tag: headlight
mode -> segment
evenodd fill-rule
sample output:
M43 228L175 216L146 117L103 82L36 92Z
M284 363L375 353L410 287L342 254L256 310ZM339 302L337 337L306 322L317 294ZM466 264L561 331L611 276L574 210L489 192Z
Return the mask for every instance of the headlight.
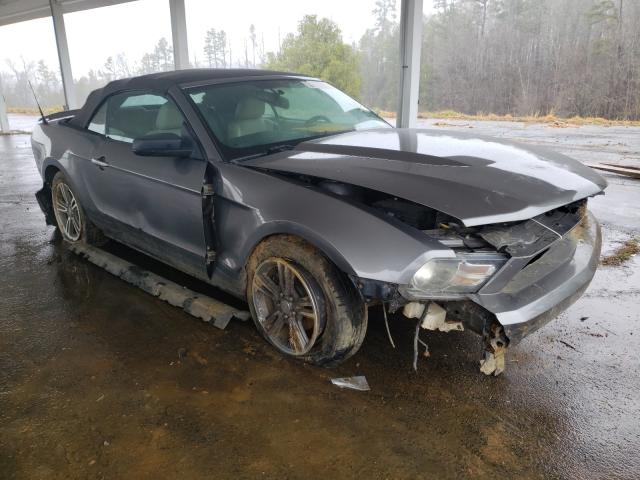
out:
M463 294L475 292L490 279L492 275L500 269L508 259L504 256L496 253L470 253L466 254L459 254L454 258L433 259L424 264L414 275L411 281L408 285L401 287L401 293L409 298L457 297Z

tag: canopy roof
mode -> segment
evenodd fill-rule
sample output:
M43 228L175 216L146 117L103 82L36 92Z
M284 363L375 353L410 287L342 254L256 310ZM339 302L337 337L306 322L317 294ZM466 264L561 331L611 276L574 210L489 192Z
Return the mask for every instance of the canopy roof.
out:
M51 17L51 10L49 0L0 0L0 26L6 25L39 18ZM54 0L60 7L63 13L69 13L128 2L134 0Z

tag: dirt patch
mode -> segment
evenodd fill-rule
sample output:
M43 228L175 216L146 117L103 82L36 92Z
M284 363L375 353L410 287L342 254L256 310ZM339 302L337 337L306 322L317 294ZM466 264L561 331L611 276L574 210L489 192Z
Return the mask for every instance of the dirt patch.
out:
M613 253L603 257L601 260L601 265L606 266L619 266L630 260L635 255L640 252L640 243L637 239L633 238L628 240L622 245L616 249Z
M16 114L31 115L39 115L40 113L38 109L34 107L9 107L7 110L8 113ZM46 115L57 113L64 111L64 105L56 105L49 107L44 107L43 110Z
M552 122L547 126L554 128L567 128L571 126L570 124L565 121L563 121L557 120Z
M434 126L447 127L453 127L470 128L474 128L474 127L468 124L452 124L447 122L443 122L439 121L434 123Z
M0 136L16 135L20 135L29 134L30 132L22 130L11 130L7 132L0 132Z
M470 114L449 110L441 110L439 111L424 111L418 113L418 118L423 119L441 119L460 120L483 121L494 121L517 122L549 124L558 128L573 126L593 125L606 127L615 126L640 126L640 121L636 120L612 119L608 119L600 117L584 117L576 116L568 118L558 117L553 111L547 114L517 115L480 112L474 114ZM378 115L387 118L396 118L396 112L380 110L377 110Z

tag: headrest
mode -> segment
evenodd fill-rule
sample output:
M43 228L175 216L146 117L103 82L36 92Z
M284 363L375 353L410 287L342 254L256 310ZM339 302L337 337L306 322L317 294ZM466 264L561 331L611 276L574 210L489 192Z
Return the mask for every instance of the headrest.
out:
M182 128L183 121L181 113L173 103L167 102L159 108L156 119L156 130L178 130Z
M203 104L208 107L215 107L216 105L216 100L217 100L216 96L209 92L205 92L202 98L202 104Z
M239 101L236 107L235 114L235 120L248 120L255 119L259 118L264 115L265 109L265 102L256 98L252 97L248 97Z

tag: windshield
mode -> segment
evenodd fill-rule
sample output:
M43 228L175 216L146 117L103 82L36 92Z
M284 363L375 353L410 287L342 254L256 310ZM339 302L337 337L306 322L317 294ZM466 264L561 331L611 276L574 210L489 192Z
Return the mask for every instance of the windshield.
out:
M224 156L229 160L260 154L270 153L280 147L287 147L308 139L355 130L390 127L388 123L344 93L328 84L320 81L297 79L243 81L238 83L202 86L189 89L187 93L199 110L218 142Z

